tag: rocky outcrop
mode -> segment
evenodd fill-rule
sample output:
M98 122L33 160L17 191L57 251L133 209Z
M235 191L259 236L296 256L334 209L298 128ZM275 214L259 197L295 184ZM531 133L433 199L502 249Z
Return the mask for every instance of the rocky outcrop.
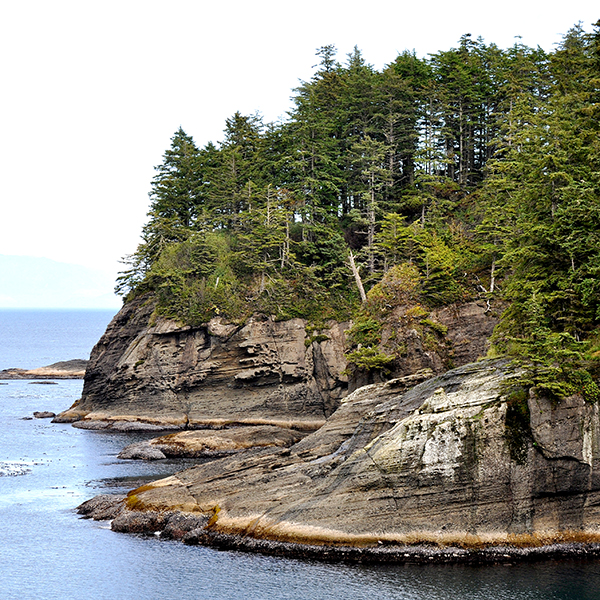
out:
M312 431L321 426L347 393L361 386L388 378L406 376L426 367L440 374L451 365L461 365L485 355L488 339L498 318L482 303L468 303L433 311L430 316L446 333L422 331L423 326L399 314L384 336L400 339L404 349L385 376L378 372L353 372L348 383L345 336L348 324L331 323L321 330L307 329L307 323L299 318L283 322L256 317L237 327L216 317L205 326L189 327L154 315L154 304L149 298L139 298L126 304L113 320L92 352L86 373L82 399L54 420L58 422L78 422L77 427L98 429L116 428L121 430L219 428L244 425L264 425Z
M191 430L170 434L146 441L137 442L128 446L119 454L117 458L126 459L159 460L167 458L215 458L236 453L248 448L267 447L289 447L304 437L306 432L272 426L239 426L220 430Z
M235 425L267 425L310 431L317 429L336 408L347 391L347 378L342 374L346 366L344 355L344 324L333 323L324 329L307 334L305 321L296 318L282 323L256 317L241 326L227 324L217 317L202 327L181 326L173 321L153 316L153 303L142 298L128 303L113 320L91 354L81 401L55 419L62 422L80 420L79 426L99 427L127 421L133 427L138 423L160 427L197 428L219 428Z
M56 379L83 379L88 362L87 360L79 359L73 359L71 360L58 362L51 365L34 369L30 369L12 368L0 371L0 379L9 380L26 379L39 380Z
M420 305L408 304L395 307L383 322L380 346L384 353L393 355L394 359L381 370L350 369L349 390L351 392L365 385L382 382L388 379L402 377L426 368L431 369L434 374L441 374L452 368L474 362L486 356L489 346L489 340L498 321L502 306L495 303L491 308L487 303L480 301L458 303L428 311Z
M256 448L201 465L130 492L112 527L119 531L140 531L141 523L150 523L145 531L162 531L175 515L184 542L294 554L293 548L320 548L323 555L374 556L401 557L412 544L435 543L460 548L446 555L458 556L461 548L478 548L494 544L512 545L506 557L518 546L537 546L556 541L600 542L600 408L575 395L559 405L534 394L521 398L523 420L514 419L514 394L505 395L515 374L501 361L481 361L417 383L428 376L427 372L359 389L347 397L322 427L289 448Z
M432 313L432 319L446 328L446 338L448 345L448 359L452 365L457 367L473 362L486 355L490 345L489 340L498 321L503 306L495 303L492 307L484 302L479 302L459 303L436 309Z

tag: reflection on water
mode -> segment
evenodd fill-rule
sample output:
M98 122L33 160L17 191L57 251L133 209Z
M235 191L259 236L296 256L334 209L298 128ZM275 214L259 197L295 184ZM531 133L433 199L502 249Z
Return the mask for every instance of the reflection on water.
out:
M370 566L335 564L271 557L185 546L181 543L114 533L106 524L80 519L73 510L78 504L98 493L127 491L146 481L171 474L194 461L121 461L115 456L126 445L149 436L79 430L66 425L54 425L46 420L21 420L36 410L60 410L70 405L80 394L81 382L65 381L56 386L28 386L26 382L13 382L0 388L0 599L89 599L94 600L143 599L214 600L323 600L333 598L348 600L446 600L452 598L480 600L527 599L536 600L600 600L600 565L596 562L550 562L527 565L484 567L425 565ZM9 476L9 469L19 470L20 476Z

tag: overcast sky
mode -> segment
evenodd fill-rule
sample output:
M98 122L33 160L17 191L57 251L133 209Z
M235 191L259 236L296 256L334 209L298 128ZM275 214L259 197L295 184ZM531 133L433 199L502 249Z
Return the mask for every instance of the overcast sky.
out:
M247 115L259 110L268 122L285 116L294 86L312 76L316 48L330 43L337 46L341 63L356 44L368 62L380 69L407 48L422 56L455 46L465 32L507 48L520 36L523 43L551 50L571 26L580 21L588 32L600 16L599 4L590 0L573 0L555 5L554 10L547 1L509 0L498 2L431 0L420 3L402 0L360 2L331 0L276 1L136 0L5 0L0 3L1 98L0 125L0 254L35 256L102 269L113 277L120 267L119 258L135 250L148 207L148 193L154 165L159 164L174 132L180 125L200 145L221 139L225 119L238 110Z

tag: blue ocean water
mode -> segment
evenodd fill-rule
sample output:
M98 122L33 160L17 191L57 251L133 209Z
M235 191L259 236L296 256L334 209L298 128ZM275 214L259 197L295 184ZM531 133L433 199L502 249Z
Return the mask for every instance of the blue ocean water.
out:
M100 309L96 310L58 309L49 310L31 309L0 309L0 370L15 367L29 369L41 367L60 361L74 359L88 359L91 350L106 328L116 311Z
M163 477L190 464L176 461L143 462L118 460L116 456L120 449L140 436L80 430L44 420L23 420L37 410L61 411L71 405L81 394L82 381L60 381L54 386L21 381L12 381L0 386L0 599L45 600L57 599L130 600L137 597L152 600L323 600L333 598L348 600L442 600L458 598L468 600L600 600L600 563L571 561L487 567L425 565L371 566L332 564L221 551L157 539L113 533L108 524L79 519L74 509L79 503L99 493L124 492L150 478ZM86 357L103 329L97 311L78 311L77 318L37 311L13 312L14 320L3 310L0 321L1 365L38 367L61 359Z

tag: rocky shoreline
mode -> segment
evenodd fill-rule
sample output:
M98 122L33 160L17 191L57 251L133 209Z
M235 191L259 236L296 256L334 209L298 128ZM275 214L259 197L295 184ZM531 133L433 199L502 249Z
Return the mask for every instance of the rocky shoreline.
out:
M129 514L125 511L126 496L100 495L82 504L76 510L82 517L102 521L110 520L114 532L153 536L158 534L161 539L180 541L188 546L200 545L226 551L233 550L281 557L336 562L371 564L452 564L489 565L564 559L591 559L600 557L600 535L596 541L577 541L583 538L580 532L565 532L550 539L542 539L529 536L515 536L509 541L483 541L475 538L463 540L462 545L453 545L448 542L423 541L410 543L399 543L381 540L370 546L357 546L338 544L304 544L271 539L259 539L246 535L224 533L212 530L210 520L206 515L188 514L177 512L152 512Z
M11 368L0 371L0 380L38 380L61 379L84 379L86 368L89 361L82 359L72 359L70 360L57 362L47 366L34 369Z
M494 545L483 548L466 548L420 544L412 545L383 544L373 547L331 546L308 545L268 540L260 540L246 537L208 532L197 533L193 530L181 540L188 545L200 544L223 550L232 550L258 553L266 555L336 562L388 564L410 563L415 564L455 563L477 565L501 564L572 558L600 558L600 543L556 543L539 546L519 547L507 545Z
M200 327L190 328L154 315L152 300L140 297L122 308L92 352L81 399L54 419L88 429L131 431L139 429L156 430L161 437L128 446L119 456L124 459L158 460L187 457L200 459L196 466L134 489L125 497L97 497L79 507L84 517L111 521L111 530L179 540L184 543L270 554L350 562L462 562L481 564L553 558L600 556L600 406L576 394L558 403L519 384L519 372L505 360L479 360L494 319L473 302L435 316L448 329L446 344L427 342L403 329L408 345L385 382L346 370L346 324L327 323L315 331L301 318L283 322L257 316L236 327L217 318ZM460 365L448 371L444 364L451 358Z
M556 558L600 556L600 424L598 407L575 395L558 405L532 394L524 401L529 418L526 432L523 424L510 421L511 397L504 394L518 374L504 361L480 361L432 378L430 371L360 388L347 397L319 430L284 445L242 448L233 453L139 487L123 498L98 497L79 507L85 517L111 521L113 531L137 534L153 534L191 544L305 558L354 562L466 562L475 564ZM210 437L214 432L186 432ZM200 443L199 452L207 451L206 444Z

